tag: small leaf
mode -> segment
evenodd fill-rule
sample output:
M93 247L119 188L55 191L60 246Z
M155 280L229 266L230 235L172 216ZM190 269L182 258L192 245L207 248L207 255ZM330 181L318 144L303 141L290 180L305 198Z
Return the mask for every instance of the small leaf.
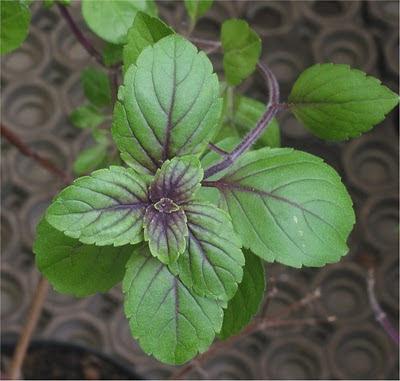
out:
M144 218L144 239L149 242L149 247L152 255L156 257L165 264L169 264L175 262L181 253L185 250L186 244L186 238L188 234L186 216L183 210L178 207L172 200L163 198L154 205L149 206L146 210Z
M188 201L194 196L196 190L200 188L200 184L203 177L203 171L199 160L194 156L187 155L189 156L176 157L163 163L162 167L157 171L150 189L150 196L153 202L158 202L161 198L166 197L172 200L179 205Z
M102 107L107 106L111 104L111 93L109 80L107 75L102 71L92 68L87 68L82 71L81 75L81 79L85 95L94 105L98 107Z
M117 64L117 63L122 61L122 56L123 46L121 45L114 44L110 43L106 43L102 53L103 59L104 64L107 66L111 66Z
M1 26L0 31L0 54L8 53L16 49L21 45L28 35L31 16L28 6L22 2L18 1L2 1L0 9L0 22Z
M123 56L124 70L126 71L131 64L135 64L138 57L144 48L155 43L164 37L174 33L174 31L158 18L150 16L145 13L139 11L137 13L132 26L128 31L127 42L124 46L123 51Z
M186 0L184 1L187 12L192 20L192 22L196 22L196 20L205 14L212 5L213 4L213 0Z
M232 123L236 126L243 136L253 129L266 110L266 106L262 103L256 100L243 96L236 96L234 112ZM264 132L257 141L254 146L256 148L260 148L269 147L273 148L280 147L281 144L280 139L280 132L277 120L274 118L269 124Z
M104 115L99 112L96 108L91 105L87 105L76 108L69 116L69 119L75 127L84 129L97 127L99 125L104 121Z
M151 354L162 362L170 364L181 364L191 359L199 352L203 352L211 345L216 333L220 330L223 317L223 310L217 301L199 296L192 292L160 262L155 258L151 256L146 247L141 247L128 261L126 273L123 281L124 303L125 314L129 320L131 331L134 338L138 340L141 347L147 354Z
M100 169L87 176L76 179L73 184L65 188L55 199L48 209L46 215L46 219L52 226L73 238L78 238L81 242L100 246L107 245L121 246L129 243L134 244L143 240L143 234L142 229L145 210L148 205L147 185L144 179L137 174L134 170L121 167L112 166L108 169Z
M317 64L304 71L296 81L289 97L290 109L301 123L318 137L329 140L344 140L352 137L356 137L369 130L384 119L386 114L392 110L399 102L399 97L386 87L382 85L378 79L371 77L360 71L343 64Z
M234 297L230 300L226 309L224 312L224 318L222 328L219 337L225 339L240 332L250 322L252 318L258 311L264 295L265 289L265 274L262 260L249 251L244 251L245 259L245 264L243 272L243 278Z
M103 144L98 144L86 149L80 152L78 156L74 162L73 167L74 173L77 175L81 175L89 173L96 169L100 169L101 165L105 163L107 155L107 146Z
M90 29L101 38L113 44L125 44L127 33L133 22L133 21L138 10L155 16L157 11L153 0L103 0L99 1L87 0L82 0L82 15Z
M337 173L319 158L303 152L290 149L264 149L248 152L231 167L221 179L205 183L220 190L221 196L230 213L236 231L241 238L244 246L260 257L272 262L276 261L294 267L308 266L317 267L336 262L349 251L346 242L355 221L351 200Z
M155 173L164 161L175 156L182 156L190 154L200 154L215 133L219 121L222 103L219 97L219 86L210 61L203 52L198 52L195 46L180 36L174 34L166 37L143 50L135 65L131 65L124 78L124 86L119 89L119 101L115 106L112 132L114 140L122 153L121 157L132 156L128 161L137 171Z
M237 85L250 75L254 71L261 54L261 41L257 33L250 28L246 21L235 19L224 21L221 31L221 40L224 53L223 64L226 79L229 84L233 85Z
M66 236L61 232L54 228L43 218L37 228L37 234L33 249L36 256L36 263L39 269L57 291L61 293L71 294L78 297L90 295L99 292L105 292L122 280L125 273L125 266L134 249L133 247L128 245L116 248L112 247L98 247L91 245L86 245L72 238Z
M225 301L233 297L242 278L242 267L244 263L244 258L241 249L241 243L234 231L228 215L223 211L209 203L193 201L184 207L185 212L188 222L189 235L186 250L179 258L176 266L170 266L173 272L178 274L183 283L199 295L211 297Z

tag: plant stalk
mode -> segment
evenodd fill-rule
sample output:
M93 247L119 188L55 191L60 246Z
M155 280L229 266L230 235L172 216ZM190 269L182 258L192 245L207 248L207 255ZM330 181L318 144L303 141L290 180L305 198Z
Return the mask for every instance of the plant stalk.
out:
M232 152L225 156L223 160L208 168L205 172L204 179L206 179L227 168L233 164L238 158L252 146L265 130L281 108L279 101L280 94L279 89L279 85L274 75L266 65L259 63L257 66L267 83L269 92L269 100L266 112L265 112L257 123L254 129L249 132L238 145L234 148Z
M49 288L49 283L45 278L41 277L37 285L34 296L32 300L25 324L20 335L11 363L8 375L9 379L14 380L20 379L21 375L21 370L26 353L32 336L39 320L41 313Z

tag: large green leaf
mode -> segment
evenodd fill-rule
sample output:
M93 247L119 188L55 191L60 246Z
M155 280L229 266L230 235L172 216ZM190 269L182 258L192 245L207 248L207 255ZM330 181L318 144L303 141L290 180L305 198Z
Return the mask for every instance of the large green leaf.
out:
M79 178L61 192L49 207L46 214L47 221L56 228L72 238L78 238L81 242L100 246L107 245L121 246L129 243L133 244L142 241L143 237L142 227L145 210L148 205L147 184L134 170L116 166L112 166L108 169L101 169L94 172L89 176Z
M209 141L215 133L219 120L222 103L218 96L219 90L217 75L213 74L211 62L203 52L198 52L195 46L178 35L170 35L142 51L135 65L131 65L124 78L124 86L120 88L119 99L114 110L113 137L125 160L138 171L154 173L166 159L189 154L198 154L203 151Z
M360 71L343 64L317 64L304 71L296 81L289 97L290 109L299 121L303 123L306 128L319 137L330 140L342 140L358 136L367 131L384 119L386 114L398 104L399 96L381 84L379 80Z
M199 296L191 291L160 262L149 254L148 249L144 246L128 261L126 273L123 282L124 301L125 313L129 321L132 334L134 338L138 339L140 345L147 354L152 354L160 361L171 364L181 364L191 359L199 352L205 351L212 342L216 333L220 330L223 317L223 311L217 301Z
M207 296L226 301L233 297L242 278L243 272L244 258L241 249L241 243L233 229L229 216L223 211L209 203L193 201L184 207L188 222L189 235L186 250L179 258L176 265L170 266L173 272L178 274L183 283L201 296Z
M28 6L21 1L2 1L0 9L0 22L1 26L0 31L0 54L4 54L12 51L19 47L26 38L28 34L31 15Z
M263 299L265 290L265 274L262 260L249 251L244 252L246 262L243 271L243 278L234 297L230 300L226 309L224 312L224 318L222 328L219 337L225 339L240 332L251 320L252 318L257 312Z
M203 184L216 187L220 192L232 218L235 229L241 237L243 245L259 256L269 261L277 261L293 267L310 266L320 266L338 261L348 250L346 241L355 221L351 200L337 173L319 158L303 152L290 149L273 149L265 148L247 153L218 180Z
M71 294L80 297L86 296L98 292L105 292L121 281L125 273L125 266L134 249L133 247L128 245L120 247L99 247L91 245L86 245L75 239L66 236L61 232L54 228L43 218L37 228L37 234L33 249L36 256L36 263L39 269L57 291L61 293Z
M126 38L128 31L132 24L137 11L142 11L156 16L156 8L153 0L103 0L99 1L87 0L82 0L82 14L87 24L92 31L104 40L114 44L122 44L126 42Z
M261 41L257 33L250 28L245 20L232 19L224 22L221 29L221 40L224 53L223 64L225 74L225 78L228 83L232 85L237 85L250 75L254 71L261 54Z
M92 68L87 68L82 71L81 75L81 79L85 95L95 106L100 107L107 106L111 104L111 92L109 80L107 74L102 71Z
M212 5L213 1L214 0L184 0L185 6L188 13L192 21L192 22L196 22L197 19L205 14Z
M123 51L123 56L124 70L126 71L131 64L135 64L137 59L144 48L155 43L164 37L174 33L174 31L158 18L150 16L142 12L137 12L137 13L132 26L128 31L127 42L124 46Z

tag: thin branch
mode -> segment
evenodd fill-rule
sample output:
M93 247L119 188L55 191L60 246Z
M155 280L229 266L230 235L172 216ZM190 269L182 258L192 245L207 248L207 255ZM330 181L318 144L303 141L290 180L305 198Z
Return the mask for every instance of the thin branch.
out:
M265 130L281 108L279 102L279 86L275 76L272 72L266 65L259 63L257 66L264 78L266 79L269 92L269 100L266 112L265 112L257 123L254 129L249 132L243 139L233 150L230 154L226 155L223 160L208 168L205 172L204 179L210 177L232 165L239 157L251 147Z
M214 144L210 142L209 144L208 142L208 148L213 151L217 153L222 156L225 156L229 154L228 152L220 148Z
M280 319L288 314L288 313L293 312L307 305L321 296L320 290L316 288L316 290L307 295L302 299L283 309L277 313L277 317L256 319L237 335L231 336L228 340L215 342L209 350L199 355L185 366L179 370L170 377L171 380L181 379L182 378L195 368L200 366L211 356L222 348L225 348L229 346L238 339L260 330L276 327L307 324L317 324L325 322L332 322L337 318L330 316L322 320L313 318L309 319L282 320Z
M43 168L54 175L60 178L63 182L67 183L71 181L71 177L67 173L56 166L50 161L46 158L42 156L35 152L29 147L12 131L9 128L2 124L0 127L1 135L4 138L11 144L15 146L20 152L26 156L31 158L39 164Z
M368 296L370 304L372 308L375 318L380 324L392 340L398 345L400 340L399 333L389 320L386 314L381 307L376 297L374 290L375 281L374 270L373 268L370 268L368 272L367 283Z
M26 322L23 328L16 346L16 348L13 356L8 374L9 379L16 380L21 377L21 370L26 353L32 336L39 320L45 299L47 295L49 287L49 283L45 278L41 277L37 285L34 296L32 300L28 314L26 318Z
M114 104L115 103L117 99L118 89L119 84L118 83L118 71L115 69L110 69L108 72L109 77L109 81L111 88L111 94L112 104Z
M216 41L205 39L193 37L190 37L189 40L196 44L201 45L204 47L212 48L217 49L221 48L222 44L218 41Z
M66 21L74 35L88 53L95 58L97 62L103 66L105 66L103 60L102 56L93 45L85 36L75 22L68 10L63 4L57 3L57 5L61 14Z

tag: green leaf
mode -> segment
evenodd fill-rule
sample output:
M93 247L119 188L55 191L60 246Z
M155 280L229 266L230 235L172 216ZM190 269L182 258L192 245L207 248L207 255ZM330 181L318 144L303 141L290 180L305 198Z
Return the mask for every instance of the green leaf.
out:
M105 120L104 115L99 112L96 108L91 105L86 105L79 107L72 112L69 116L70 121L75 127L84 129L97 127L99 125Z
M243 136L253 129L266 110L266 106L262 103L256 100L243 96L236 96L234 114L231 123L234 124L241 134ZM256 142L254 146L256 148L262 148L266 147L276 148L281 146L279 126L277 120L274 118L267 127L265 131Z
M26 38L28 34L31 17L31 14L27 5L22 2L16 1L2 1L0 9L0 22L1 26L0 31L0 54L8 53L14 50L20 46Z
M200 154L215 133L219 121L222 103L219 97L218 79L207 56L202 52L198 52L195 46L180 36L172 35L164 38L142 51L135 65L131 65L124 78L124 86L119 89L119 101L115 106L112 132L114 140L122 153L121 157L131 156L128 162L136 171L154 173L166 159L189 154Z
M61 293L71 294L78 297L90 295L99 292L105 292L122 280L125 273L125 266L134 249L133 247L128 245L116 248L112 247L98 247L91 245L86 245L72 238L66 236L61 232L54 228L43 218L37 228L37 234L33 249L36 256L36 263L39 269L57 291Z
M223 311L217 301L199 296L191 291L160 262L155 258L151 256L146 247L142 247L128 261L126 273L123 282L124 301L125 313L129 321L133 337L138 340L141 347L147 354L151 354L162 362L172 364L181 364L191 359L199 352L203 352L211 345L216 333L220 330L223 317Z
M119 45L110 43L106 43L102 53L103 59L103 61L106 66L111 66L116 64L121 61L122 61L122 57L123 45Z
M88 244L121 246L129 243L133 244L143 241L142 222L145 210L148 205L147 184L134 170L116 166L112 166L108 169L100 169L87 176L76 179L73 184L65 188L55 199L48 209L46 215L46 219L50 224L70 237L77 238L82 242Z
M82 71L81 75L81 79L85 95L95 106L100 107L107 106L111 104L111 92L109 80L107 74L100 70L92 68L87 68Z
M179 258L177 264L170 267L173 272L178 274L183 283L199 295L211 297L224 301L228 300L233 297L242 278L242 267L244 263L244 258L241 249L241 243L233 229L229 216L223 211L208 203L192 201L184 207L188 223L189 234L186 251Z
M43 0L43 4L46 9L50 9L56 2L65 6L66 6L70 5L71 1L72 0ZM31 0L28 2L32 2ZM25 3L27 2L26 0Z
M200 17L204 15L212 5L213 4L213 0L186 0L184 1L187 12L192 20L193 24Z
M265 288L265 274L262 260L249 251L244 251L245 259L245 265L243 271L243 278L234 297L230 300L226 309L224 312L224 318L222 328L219 337L225 339L240 332L250 322L252 318L258 311L264 296Z
M221 31L221 40L224 53L223 64L226 81L232 85L237 85L250 75L254 71L261 54L261 41L257 33L250 28L246 21L235 19L224 21Z
M92 31L104 40L114 44L125 44L127 33L133 22L133 21L138 10L155 16L157 11L153 0L103 0L99 1L87 0L82 0L82 14L87 24Z
M386 114L392 110L399 102L399 96L381 84L379 80L360 71L343 64L317 64L304 71L296 81L289 97L289 102L290 109L301 123L318 137L329 140L344 140L352 137L356 137L369 130L384 119Z
M103 144L98 144L94 146L86 149L80 152L78 156L74 162L73 167L74 173L77 175L81 175L89 173L96 169L100 168L105 163L107 155L107 146Z
M266 148L245 154L220 180L212 181L207 184L220 190L224 202L228 207L235 229L242 239L243 245L257 255L271 262L276 261L293 267L310 266L317 267L336 262L348 252L346 241L355 221L351 200L337 173L319 158L303 152L290 149L273 149Z
M123 56L124 70L126 71L130 65L135 64L137 59L144 48L155 43L164 37L174 33L174 31L158 18L150 16L142 12L137 12L132 27L129 29L127 37L127 42L124 46L123 51Z

